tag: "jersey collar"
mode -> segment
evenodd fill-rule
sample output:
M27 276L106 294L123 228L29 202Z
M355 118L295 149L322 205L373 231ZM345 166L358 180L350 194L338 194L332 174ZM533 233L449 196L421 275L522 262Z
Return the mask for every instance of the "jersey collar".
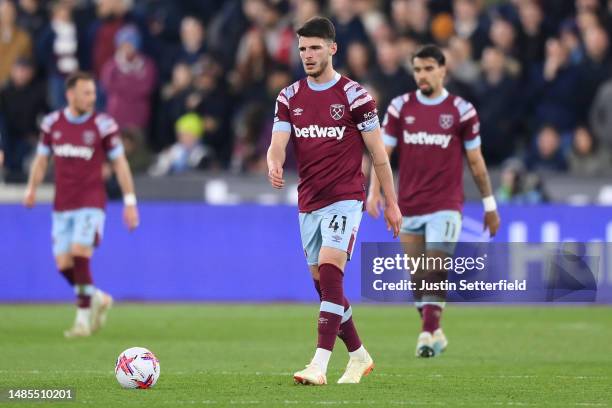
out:
M67 121L73 124L81 124L85 122L91 117L92 113L93 112L86 113L80 116L74 116L70 111L68 108L65 108L63 112L65 117Z
M310 81L307 78L307 83L310 89L314 91L323 91L328 89L335 85L339 80L340 80L341 76L338 72L335 72L333 79L325 83L321 84L314 83Z
M429 98L422 94L422 93L419 89L416 93L416 96L418 100L421 104L428 105L437 105L443 102L448 96L448 92L444 87L441 94L441 95L435 98Z

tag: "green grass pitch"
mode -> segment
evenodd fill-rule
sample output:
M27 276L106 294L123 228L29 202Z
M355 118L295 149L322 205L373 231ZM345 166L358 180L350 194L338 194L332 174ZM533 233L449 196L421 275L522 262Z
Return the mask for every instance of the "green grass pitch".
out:
M62 338L62 331L72 323L73 309L67 305L0 305L0 388L44 388L75 387L77 402L15 403L0 402L0 406L172 407L215 406L308 407L404 406L493 407L497 406L566 407L612 406L612 309L603 307L518 307L450 306L444 314L444 327L450 342L448 351L437 359L419 360L413 356L418 327L416 312L410 306L354 305L354 314L362 339L376 362L376 370L359 385L335 385L347 361L344 345L338 342L327 374L329 385L322 387L294 386L291 373L305 366L315 348L317 305L270 304L262 305L156 304L120 304L112 309L107 327L94 337L69 341ZM123 390L114 379L114 361L121 351L132 346L144 346L156 352L161 364L161 377L155 388L148 390Z

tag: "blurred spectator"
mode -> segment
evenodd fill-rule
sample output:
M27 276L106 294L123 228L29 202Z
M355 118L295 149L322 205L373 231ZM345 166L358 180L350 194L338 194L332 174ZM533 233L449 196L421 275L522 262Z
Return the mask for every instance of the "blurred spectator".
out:
M518 75L521 71L519 51L516 37L517 37L516 31L511 22L501 17L498 17L493 20L489 33L490 43L506 55L506 63L509 70L513 75Z
M518 3L518 8L520 24L520 29L518 41L519 47L519 59L524 70L528 69L531 65L543 62L545 54L545 43L548 38L552 36L553 31L546 22L542 8L540 4L537 0L523 0Z
M455 59L455 54L447 47L442 48L446 61L445 66L446 66L445 87L452 94L458 95L467 100L474 103L476 102L476 98L473 85L463 81L461 78L461 65L457 65L457 61Z
M569 56L570 64L574 65L578 65L582 61L584 57L584 53L579 36L578 29L573 21L568 21L561 26L560 31L560 40L563 46L568 50Z
M602 147L609 150L612 150L612 80L608 80L600 87L596 95L594 103L590 110L589 119L590 127L593 131L595 136L603 145Z
M180 117L176 123L177 142L169 148L161 152L158 156L155 163L149 170L149 174L153 176L160 176L170 174L181 173L191 169L195 169L199 168L208 156L208 150L199 142L204 133L204 125L202 119L196 113L189 113Z
M67 1L58 1L52 5L50 23L41 34L37 42L37 55L38 63L45 68L47 76L48 97L51 108L55 110L60 108L66 104L64 82L66 76L79 69L78 52L78 38L76 26L71 17L71 9Z
M29 34L25 31L17 27L16 22L17 14L15 6L11 0L0 0L0 86L10 77L13 65L19 58L26 57L30 57L32 53L32 43Z
M153 159L149 148L145 142L143 132L134 131L128 129L121 132L121 137L126 157L130 166L130 168L134 174L145 173L151 164Z
M594 100L597 90L612 74L612 60L610 56L608 35L603 28L598 26L587 29L584 35L584 43L585 53L583 61L579 65L580 84L576 98L578 102L579 116L580 120L586 120L589 108Z
M526 204L535 204L548 201L547 195L544 188L541 177L535 174L528 173L523 164L518 159L510 159L504 163L501 177L500 185L495 194L497 200L501 203Z
M604 149L600 149L590 132L589 129L583 126L579 126L574 132L572 142L572 147L568 159L570 171L572 174L580 176L597 176L609 170L611 165L611 158L609 152Z
M473 55L476 59L480 59L481 54L488 41L488 23L485 16L481 14L480 3L478 0L454 0L453 3L455 33L460 37L469 40L472 46Z
M291 2L293 9L294 20L293 23L294 29L301 27L307 21L311 18L319 15L320 11L320 4L319 0L292 0Z
M203 118L206 137L203 143L211 149L211 160L206 164L216 168L225 168L229 165L233 144L233 136L230 126L230 121L233 103L228 91L228 86L223 76L222 67L212 58L206 58L202 62L194 78L194 89L187 99L187 106L189 110L195 110Z
M263 173L267 172L266 153L271 140L275 101L280 91L291 83L291 76L288 68L280 65L276 65L271 68L266 84L266 101L262 103L251 103L235 118L233 126L236 134L236 141L234 145L231 162L231 169L236 172ZM293 149L288 147L285 168L295 169L295 162Z
M107 110L117 121L121 129L132 129L144 131L147 127L150 119L151 97L156 79L156 69L152 60L140 52L141 40L140 35L134 26L128 25L117 32L115 39L115 45L117 49L113 58L104 65L101 75L101 83L107 95Z
M427 3L423 0L393 0L391 3L391 18L392 24L397 34L410 36L415 39L420 43L430 43L433 39L429 32L429 11L427 7Z
M577 120L577 109L576 95L579 85L579 75L577 69L570 64L568 51L558 39L554 38L548 40L546 44L546 58L544 64L532 68L532 72L529 87L525 93L525 101L536 106L526 108L527 112L534 111L535 115L534 119L536 128L545 123L550 123L562 131L568 131L575 127Z
M3 136L5 164L7 170L6 181L25 181L26 167L25 160L33 151L38 139L38 118L48 111L46 103L46 94L43 84L35 80L34 74L35 70L32 61L23 58L16 61L11 70L9 83L0 91L0 114L5 132Z
M380 113L384 114L391 100L396 96L409 91L416 89L416 85L412 77L404 68L401 64L399 50L395 42L390 41L386 41L377 45L377 63L375 64L368 81L377 89L379 97L377 103Z
M265 94L265 84L267 71L272 62L267 50L263 33L259 30L255 29L246 33L237 52L236 63L236 69L227 76L236 92L240 94L245 100L262 99Z
M542 127L538 133L536 139L525 160L528 171L563 171L567 170L567 164L561 146L561 141L559 132L554 126L547 124Z
M173 144L176 139L174 131L174 125L178 119L180 117L187 112L187 98L192 90L193 76L192 71L190 66L184 63L178 63L173 70L171 82L165 85L162 89L158 106L155 124L152 134L153 136L152 145L155 150L160 150Z
M203 24L197 17L191 16L182 18L180 30L181 48L175 60L177 62L182 62L189 65L193 65L198 62L199 58L206 52L205 39L205 29Z
M17 9L18 13L17 20L17 25L27 31L30 36L33 40L37 39L47 23L47 14L45 8L46 4L46 0L19 0L17 4Z
M360 83L366 81L369 71L371 63L371 52L366 44L355 42L348 45L347 56L347 63L345 68L346 76Z
M97 14L98 20L90 28L89 43L85 45L85 49L90 50L92 54L89 62L96 78L100 78L104 65L113 58L116 48L115 36L121 28L133 20L129 13L133 4L131 0L97 0Z
M488 165L497 165L513 155L517 145L516 124L517 118L515 106L520 103L519 94L517 90L517 81L508 74L506 67L506 55L500 50L490 46L484 50L482 58L482 69L483 75L476 87L476 92L478 103L478 111L481 127L482 149Z
M462 38L456 36L450 39L448 48L453 60L454 70L454 74L457 79L467 84L473 84L480 78L480 69L478 65L472 57L471 46L470 42Z
M336 32L336 41L338 44L338 50L334 58L334 67L341 68L346 64L346 52L349 44L355 42L370 43L364 26L359 17L355 12L350 0L330 0L330 8L332 15L331 19L334 24Z

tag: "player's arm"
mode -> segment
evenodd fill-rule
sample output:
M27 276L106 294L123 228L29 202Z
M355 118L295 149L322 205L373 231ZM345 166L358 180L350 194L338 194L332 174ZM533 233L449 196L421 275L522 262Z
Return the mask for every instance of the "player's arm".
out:
M384 214L388 229L393 229L393 236L397 237L399 234L402 218L397 202L392 171L389 159L389 148L386 148L382 139L380 127L376 126L375 128L370 130L361 132L365 144L370 154L372 163L372 172L377 176L371 178L377 180L379 187L377 187L380 195L380 186L382 189L386 204Z
M36 198L36 191L38 187L44 179L48 165L48 158L49 154L40 152L40 146L39 148L39 153L35 157L32 163L29 176L28 182L25 193L23 203L26 207L30 208L34 206Z
M123 195L124 203L124 211L123 213L124 221L129 230L135 229L139 224L139 216L132 174L127 160L123 152L121 152L111 157L112 166Z
M280 189L284 187L283 168L286 156L286 148L290 138L290 131L285 131L277 130L272 133L271 143L267 152L268 177L271 184L274 188Z
M477 146L472 148L466 149L466 153L468 164L474 180L481 194L485 211L484 220L484 228L489 230L491 236L495 235L500 225L500 218L497 209L496 202L494 197L488 172L480 146Z
M370 173L370 182L368 195L366 205L366 209L371 216L378 218L380 214L380 209L384 207L384 202L383 197L381 193L381 185L379 181L377 173L375 170L372 161L372 165ZM388 157L390 158L394 150L394 146L386 145L384 146Z

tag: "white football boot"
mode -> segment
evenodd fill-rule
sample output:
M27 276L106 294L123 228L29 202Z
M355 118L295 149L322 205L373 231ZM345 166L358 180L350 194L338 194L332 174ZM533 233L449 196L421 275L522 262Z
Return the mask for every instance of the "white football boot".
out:
M433 348L436 356L440 354L445 351L448 345L448 341L441 328L439 328L434 331L433 336Z
M354 384L359 383L362 377L369 375L373 370L375 365L373 360L366 350L366 358L364 359L353 357L350 358L345 371L341 378L336 382L339 384Z
M91 329L89 325L80 323L75 323L73 327L65 331L64 330L64 335L66 338L89 337L91 334Z
M91 327L91 331L95 332L101 329L105 325L107 318L107 314L113 303L113 298L108 294L98 289L96 289L92 297Z
M425 331L420 333L417 340L416 351L416 356L424 358L434 357L435 353L433 346L433 337L431 333Z
M326 375L322 370L319 364L312 362L304 369L295 373L293 377L296 384L311 385L326 385L327 383Z

